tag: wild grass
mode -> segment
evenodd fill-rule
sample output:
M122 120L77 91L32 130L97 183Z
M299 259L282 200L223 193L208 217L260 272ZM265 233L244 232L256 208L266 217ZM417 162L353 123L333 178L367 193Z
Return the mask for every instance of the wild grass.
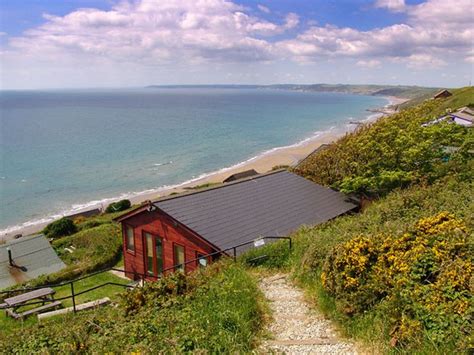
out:
M6 316L5 312L0 312L0 345L3 341L7 342L9 339L17 337L18 333L30 328L39 325L36 316L32 316L22 321L13 319ZM105 273L97 274L85 279L74 283L74 292L79 293L95 286L109 282L112 282L125 285L129 283L129 280L118 277L106 271ZM118 301L118 294L124 291L123 287L118 286L109 285L83 294L76 297L76 305L106 297L108 297L112 300ZM70 284L53 288L56 292L54 295L55 299L71 296L71 289ZM72 299L66 299L61 301L63 307L68 307L72 306ZM18 311L23 311L32 308L38 307L40 305L33 305L28 307L23 307ZM43 321L43 326L45 325Z
M453 343L446 342L441 344L428 339L430 333L426 333L423 341L408 349L401 347L394 348L390 344L393 321L384 309L376 308L354 316L346 315L337 308L335 295L330 295L323 286L321 280L322 267L334 248L358 236L378 236L403 233L421 218L431 216L442 211L450 212L463 221L472 231L474 227L474 216L472 212L474 205L474 181L458 180L455 176L446 178L430 186L417 186L403 190L396 190L381 200L374 202L360 214L345 216L316 227L303 227L292 235L293 247L291 253L286 252L287 244L281 241L254 250L241 258L246 264L251 259L264 255L275 255L275 258L261 259L259 268L290 270L296 281L306 290L309 298L328 316L336 321L343 333L360 340L376 352L395 353L436 353L462 351Z
M37 352L120 353L126 352L161 353L203 352L208 353L249 353L257 344L265 313L265 308L262 296L256 284L256 280L239 264L220 262L209 267L205 270L188 275L174 274L156 283L149 283L145 288L127 292L118 307L105 307L101 309L52 319L43 325L31 325L27 332L17 332L15 337L4 338L1 345L6 352L23 353Z

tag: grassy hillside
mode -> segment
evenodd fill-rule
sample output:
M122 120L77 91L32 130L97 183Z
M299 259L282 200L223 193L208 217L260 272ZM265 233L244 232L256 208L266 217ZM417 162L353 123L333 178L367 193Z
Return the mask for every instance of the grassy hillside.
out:
M431 100L378 121L374 124L362 126L353 133L349 134L319 153L310 157L297 167L296 172L317 183L332 186L348 193L353 192L370 196L380 196L395 188L404 187L415 183L432 182L456 169L467 171L474 168L468 152L472 147L474 134L471 129L446 123L423 127L423 124L444 113L447 108L454 109L474 103L474 88L466 88L455 91L453 96L445 100ZM454 154L447 154L445 146L462 148Z
M421 126L444 111L473 103L474 91L471 87L453 91L455 95L447 99L426 102L364 127L342 138L328 149L309 159L296 171L316 182L369 198L373 201L361 213L342 217L319 226L302 228L293 235L293 249L289 251L286 243L275 243L249 252L241 258L244 263L265 269L284 269L292 274L319 308L338 323L345 333L365 342L372 350L389 353L467 353L473 344L472 260L474 217L474 199L473 130L449 124ZM0 348L7 353L55 352L99 353L108 352L172 353L193 352L204 353L246 353L254 350L259 341L267 310L255 280L241 264L223 261L189 275L175 274L139 289L122 293L116 306L47 320L41 324L28 320L14 331L0 332ZM121 239L116 225L111 222L111 214L77 222L78 233L54 241L54 246L68 265L64 275L59 274L35 282L68 278L115 262L120 254ZM77 249L72 254L64 250L72 245ZM460 148L446 152L445 146ZM0 319L1 326L12 320Z
M453 93L454 95L450 97L440 100L440 109L458 108L462 106L474 105L473 88L471 87L465 87L458 89L450 89L449 91ZM399 109L403 109L415 106L421 104L423 101L432 99L433 93L429 92L417 96L406 102L398 105Z
M124 293L118 307L109 307L62 317L57 317L39 324L29 326L27 331L18 331L15 337L0 333L0 348L6 353L20 353L29 354L33 352L74 353L162 353L202 352L217 353L247 353L257 344L265 312L263 300L254 280L239 264L216 263L202 272L186 276L179 273L175 274L155 283L148 283L145 287Z
M261 268L282 268L292 272L294 276L307 291L310 298L329 316L338 322L342 330L348 335L362 340L379 351L388 352L395 350L403 352L441 353L464 352L472 345L470 319L474 315L469 280L472 276L472 255L474 220L472 212L474 207L473 182L460 181L455 177L447 177L430 186L416 186L403 190L397 190L369 206L363 213L339 218L318 227L301 229L293 235L294 247L293 252L289 254L285 243L279 243L255 250L244 257L248 260L260 255L280 255L262 262ZM438 231L441 213L454 216L445 219L447 230ZM428 236L420 231L421 226L429 226L434 234ZM395 267L406 268L401 271Z
M382 197L370 204L362 213L344 217L313 228L303 228L293 235L295 248L289 254L285 244L277 243L251 252L243 258L248 261L260 255L279 255L275 258L260 259L262 268L282 268L290 271L318 306L329 316L338 322L344 332L363 341L376 352L427 353L468 353L473 344L471 319L474 315L474 305L472 299L472 259L474 216L474 175L472 149L472 129L459 129L453 125L444 125L426 129L420 124L450 107L454 109L472 102L474 92L472 88L457 89L454 96L446 100L426 103L385 119L345 137L314 158L299 172L317 182L362 194ZM462 147L457 153L449 156L443 155L443 144Z
M360 85L338 84L313 84L311 85L273 85L276 87L293 90L311 91L318 92L333 92L357 94L367 95L390 96L394 96L412 99L424 96L431 96L441 89L435 88L413 86L402 86L380 85Z

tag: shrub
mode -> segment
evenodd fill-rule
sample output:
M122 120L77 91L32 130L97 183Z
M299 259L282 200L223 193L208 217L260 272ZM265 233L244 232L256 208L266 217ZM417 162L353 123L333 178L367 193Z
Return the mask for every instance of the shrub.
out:
M77 230L77 228L73 221L69 219L64 217L47 225L43 231L46 237L55 239L64 236L68 236L75 233Z
M107 213L112 213L116 212L123 211L131 207L131 203L130 200L124 199L110 204L109 204L105 211Z
M460 147L467 146L472 136L469 129L453 124L443 123L426 126L422 126L439 112L439 102L429 101L415 107L402 111L371 124L362 126L352 133L348 134L318 153L310 156L293 170L299 174L317 183L334 187L348 193L357 193L376 197L385 195L394 189L426 181L431 182L446 175L451 171L465 170L466 160L457 158L464 153L460 151L446 155L444 148L448 146ZM455 160L456 164L446 164L447 160Z
M157 282L146 283L144 287L125 292L122 300L117 307L109 307L62 317L55 317L43 324L29 327L28 331L18 332L16 336L7 338L0 333L0 347L6 353L108 353L179 354L183 353L214 354L224 353L229 354L250 353L254 347L263 322L264 309L261 302L262 296L253 278L240 265L219 262L209 266L205 270L186 275L178 273L172 274Z
M336 246L328 256L324 264L321 279L324 288L335 298L338 309L348 315L361 314L375 307L382 310L389 318L392 324L392 342L407 346L422 342L424 337L439 345L452 340L460 347L467 348L466 338L470 335L470 320L473 314L469 281L472 276L472 265L469 252L468 229L464 223L447 212L442 212L433 216L420 219L412 228L400 235L378 235L370 237L360 236Z

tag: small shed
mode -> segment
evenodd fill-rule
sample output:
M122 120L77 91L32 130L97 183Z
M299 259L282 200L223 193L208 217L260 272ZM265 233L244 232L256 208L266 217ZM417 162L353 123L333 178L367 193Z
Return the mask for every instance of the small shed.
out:
M42 275L47 275L58 271L64 268L65 264L58 256L44 235L35 235L37 236L25 237L10 241L4 244L0 245L0 289L30 280Z
M238 180L249 177L253 176L258 175L258 172L256 170L252 169L251 169L249 170L248 170L233 174L226 178L223 182L226 183Z
M452 94L452 93L446 89L440 91L433 96L433 99L438 99L445 98L453 95Z

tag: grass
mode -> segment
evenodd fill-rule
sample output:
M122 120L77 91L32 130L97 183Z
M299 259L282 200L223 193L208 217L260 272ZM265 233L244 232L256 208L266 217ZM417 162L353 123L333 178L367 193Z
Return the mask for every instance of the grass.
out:
M77 293L84 291L92 287L109 282L118 283L124 285L128 284L130 281L114 275L108 272L97 274L74 283L74 291ZM15 320L6 316L5 312L0 312L0 329L2 329L2 335L11 336L19 330L28 328L37 325L37 320L36 316L32 316L24 320L25 321ZM76 297L76 305L106 297L110 298L114 301L118 300L118 293L123 291L123 287L112 285L108 285L86 293ZM56 300L63 297L71 296L71 289L70 284L53 288L56 292L54 296ZM72 299L61 300L63 307L68 307L72 306ZM40 305L32 305L34 306L20 308L20 312L32 308L38 307Z
M293 234L293 250L288 254L286 242L277 242L252 251L242 257L243 263L260 255L273 255L273 258L263 259L259 267L265 269L281 269L290 271L299 285L306 290L307 295L327 316L335 321L345 335L359 339L375 352L428 353L452 352L456 350L462 352L455 344L435 344L426 339L413 350L394 349L390 345L390 335L393 325L385 310L374 308L360 315L348 316L337 309L335 297L327 293L321 282L321 271L327 257L336 246L360 235L368 236L398 234L411 227L418 219L430 216L442 211L447 211L456 215L472 230L474 228L473 201L474 182L470 181L460 181L455 176L446 178L430 186L416 186L403 190L396 190L384 198L371 204L363 213L342 217L315 227L303 227Z
M105 307L101 309L53 318L42 325L30 325L27 332L16 332L16 337L4 337L3 349L7 352L23 353L38 352L122 353L127 352L158 353L164 352L169 353L195 352L202 353L249 353L258 343L266 313L263 297L256 284L256 280L240 265L235 263L218 262L203 270L189 275L173 274L159 282L149 283L144 287L125 293L118 307Z

